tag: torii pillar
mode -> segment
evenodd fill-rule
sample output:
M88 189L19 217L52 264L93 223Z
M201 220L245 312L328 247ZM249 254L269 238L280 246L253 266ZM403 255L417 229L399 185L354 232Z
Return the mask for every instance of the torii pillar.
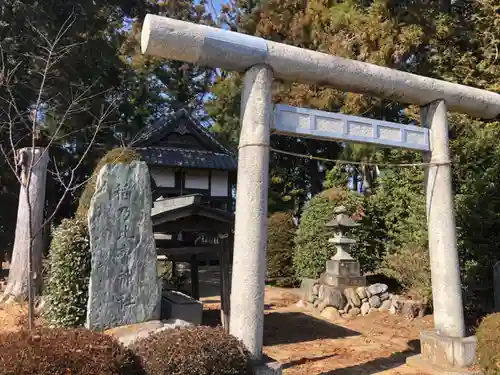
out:
M461 374L474 361L475 338L465 336L460 280L458 276L458 263L447 133L446 106L451 110L483 118L495 118L500 112L500 95L491 92L308 50L229 31L148 14L145 19L141 38L142 52L146 54L216 68L246 73L242 101L241 132L238 174L233 273L231 303L230 332L243 341L256 361L262 359L266 236L266 227L270 122L273 112L271 100L271 87L273 78L336 88L344 91L378 96L385 99L414 104L423 107L423 123L431 128L430 160L438 162L427 170L429 247L435 308L434 315L436 331L421 333L422 355L412 359L411 364L429 369L434 373L444 372L449 374L459 367ZM256 369L257 374L279 374L282 370L268 366ZM301 124L305 130L311 124ZM436 299L445 297L446 303Z
M255 65L245 72L241 111L241 130L239 142L238 185L236 199L235 230L234 238L235 242L233 262L231 304L230 333L242 340L256 360L261 360L263 342L264 294L266 271L266 262L268 187L270 129L271 117L273 113L272 94L273 71L268 65Z

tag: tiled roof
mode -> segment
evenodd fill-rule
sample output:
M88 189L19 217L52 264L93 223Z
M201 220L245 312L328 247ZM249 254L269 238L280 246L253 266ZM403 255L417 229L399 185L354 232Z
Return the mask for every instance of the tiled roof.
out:
M190 116L186 110L182 109L176 112L156 121L145 128L137 135L135 149L141 154L143 158L148 164L175 167L227 170L237 170L237 163L235 155L221 144L210 132ZM183 131L188 132L197 137L210 148L204 150L173 147L168 147L168 145L160 145L156 146L155 143L170 132L175 130L177 126L181 126L185 124Z
M196 168L205 169L232 170L237 170L237 162L233 155L209 151L163 147L145 147L135 149L149 165L158 165L170 167Z
M225 153L230 154L234 156L232 152L222 145L213 135L208 129L200 124L197 124L197 129L209 139L213 142ZM191 118L191 122L192 120L195 125L197 123Z
M146 143L165 132L171 122L179 120L183 116L187 116L187 111L182 109L154 121L145 127L140 130L136 135L134 142L136 145L140 146Z
M160 136L167 131L170 125L179 121L186 120L192 125L194 129L198 131L202 137L206 138L210 142L214 144L216 148L220 149L221 152L231 154L231 151L229 150L220 143L206 127L202 126L199 122L189 115L188 111L184 109L180 109L172 114L159 119L142 129L136 136L138 146L141 146L141 143L146 143L156 137Z

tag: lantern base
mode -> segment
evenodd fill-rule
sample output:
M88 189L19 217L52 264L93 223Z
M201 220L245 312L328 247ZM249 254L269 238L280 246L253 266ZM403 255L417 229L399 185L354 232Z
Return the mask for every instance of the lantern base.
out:
M360 267L359 262L353 259L333 259L326 262L326 273L333 276L352 277L356 277L361 276Z
M326 272L321 275L320 279L320 283L341 289L352 287L366 286L366 277L361 275L359 262L353 259L332 260L326 261Z
M366 286L366 276L334 276L327 273L323 273L320 277L320 284L331 286L337 288L341 290L354 287Z

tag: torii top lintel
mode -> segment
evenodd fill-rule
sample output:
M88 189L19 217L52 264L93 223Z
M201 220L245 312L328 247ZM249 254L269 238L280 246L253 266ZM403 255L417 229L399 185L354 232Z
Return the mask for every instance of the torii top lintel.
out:
M275 42L252 36L225 30L154 15L148 14L144 21L141 39L142 52L145 54L217 68L242 72L257 64L267 64L272 68L276 77L285 80L333 87L348 92L362 93L384 98L423 106L437 100L444 100L450 110L482 118L496 118L500 113L500 95L492 92L400 71L363 62L343 58Z

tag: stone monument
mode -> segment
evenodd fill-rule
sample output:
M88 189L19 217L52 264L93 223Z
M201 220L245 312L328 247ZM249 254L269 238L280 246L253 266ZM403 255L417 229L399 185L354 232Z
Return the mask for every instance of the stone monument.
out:
M353 239L349 238L345 235L349 230L360 225L353 221L347 213L345 206L339 206L334 211L335 216L324 226L331 228L334 232L334 237L330 238L328 242L333 243L337 251L335 255L326 262L326 272L321 275L320 280L320 284L332 286L342 290L349 287L357 287L366 285L366 276L361 276L360 267L360 263L351 256L348 251L351 246L357 242Z
M105 165L98 175L95 192L90 205L88 220L92 257L86 327L95 330L104 330L124 325L140 323L159 318L160 287L157 275L157 258L151 218L152 201L149 172L146 163L135 161L129 164Z

